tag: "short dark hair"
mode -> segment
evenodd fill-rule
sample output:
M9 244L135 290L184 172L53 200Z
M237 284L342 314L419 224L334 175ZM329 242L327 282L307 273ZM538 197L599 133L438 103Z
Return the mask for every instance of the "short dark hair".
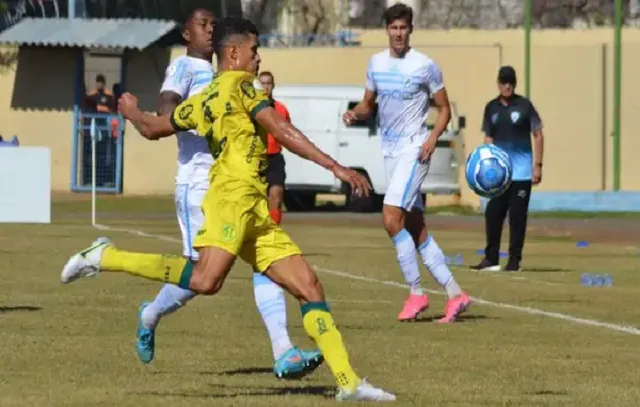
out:
M412 8L402 3L397 3L385 10L383 14L383 19L387 27L392 24L396 20L402 19L406 21L409 26L413 26L413 12Z
M244 18L228 16L224 18L216 23L214 30L213 37L214 51L217 57L221 59L223 46L227 44L229 38L235 35L248 35L252 34L259 36L258 30L255 24L249 20Z
M104 84L106 84L106 80L104 75L102 74L97 74L96 77L96 82L100 82Z
M275 82L275 79L273 74L269 71L263 71L259 73L258 77L264 76L268 76L270 77L272 82Z
M193 19L195 15L198 11L202 11L210 13L215 16L214 12L211 10L204 7L194 7L189 9L182 20L179 24L179 27L181 31L185 30L189 22Z

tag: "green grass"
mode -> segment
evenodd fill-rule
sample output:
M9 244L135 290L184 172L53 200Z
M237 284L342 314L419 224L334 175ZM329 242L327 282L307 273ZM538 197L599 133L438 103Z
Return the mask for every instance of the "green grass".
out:
M238 262L219 296L197 299L177 314L165 318L158 330L156 360L147 367L138 362L134 349L137 306L141 300L153 298L161 285L129 276L106 273L62 287L58 274L67 258L103 233L90 227L87 201L55 203L53 225L3 225L0 229L0 343L0 406L9 406L271 406L333 406L334 384L326 366L301 381L278 381L270 372L272 361L268 337L254 306L250 269ZM402 282L392 246L375 219L368 225L341 224L339 213L334 221L285 219L284 225L318 269L335 318L347 344L354 367L375 384L397 393L401 406L636 406L640 403L639 336L493 306L475 304L462 322L447 326L431 323L444 309L444 296L430 295L432 306L418 323L400 324L395 319L407 292L384 281ZM525 251L526 271L516 274L482 274L457 266L453 271L462 286L472 295L497 303L527 307L621 325L640 326L636 304L640 291L637 249L599 242L585 249L576 248L575 239L529 234ZM171 199L100 198L98 222L179 238ZM431 232L448 255L462 254L467 264L479 260L475 251L484 244L482 231L440 229ZM180 244L115 232L109 234L120 247L140 251L180 253ZM312 347L302 328L299 307L288 297L290 333L296 344ZM589 288L580 286L580 276L583 271L607 272L615 278L613 288ZM364 281L328 273L328 269L374 280ZM433 291L438 289L425 272L424 284Z

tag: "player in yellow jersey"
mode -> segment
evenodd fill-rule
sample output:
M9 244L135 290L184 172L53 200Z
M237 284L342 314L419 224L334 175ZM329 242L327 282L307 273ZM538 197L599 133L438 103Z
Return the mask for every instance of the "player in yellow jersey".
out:
M181 103L170 116L152 116L140 112L134 95L124 94L120 101L120 111L145 136L163 137L182 130L194 129L208 139L211 151L216 159L210 171L211 187L203 202L205 221L194 242L194 247L199 251L200 259L196 264L178 256L127 252L117 249L107 238L99 238L90 247L70 258L62 272L61 279L64 284L102 271L123 272L149 279L175 284L201 294L212 295L218 292L238 256L300 300L305 331L317 343L339 386L337 400L392 401L396 396L373 386L356 374L350 364L345 346L326 303L323 288L316 275L303 257L299 248L282 229L271 220L268 208L266 189L267 148L267 131L289 150L333 172L336 177L349 184L357 194L368 194L371 188L366 179L358 173L342 166L320 150L274 110L255 75L259 68L258 32L254 24L245 19L229 17L217 23L214 32L214 47L218 62L218 73L207 89Z

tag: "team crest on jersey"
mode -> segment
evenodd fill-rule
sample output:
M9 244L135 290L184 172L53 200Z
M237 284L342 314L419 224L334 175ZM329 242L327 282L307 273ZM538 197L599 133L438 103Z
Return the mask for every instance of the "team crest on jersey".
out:
M491 116L491 120L493 124L496 124L498 119L498 115L499 114L495 113Z
M256 97L256 91L254 86L250 82L244 81L239 85L241 90L248 98L253 99Z
M520 116L520 113L517 111L512 111L510 115L512 122L515 123L519 120Z
M171 65L167 68L166 75L168 76L172 76L176 74L177 69L175 65Z
M185 120L188 118L189 118L193 111L193 107L194 108L192 104L187 104L181 108L178 115L181 120Z
M409 88L411 86L412 82L411 77L408 77L408 76L404 78L404 86L405 88Z
M230 224L224 224L222 228L221 235L222 240L224 241L231 242L235 241L236 237L236 233L235 226Z

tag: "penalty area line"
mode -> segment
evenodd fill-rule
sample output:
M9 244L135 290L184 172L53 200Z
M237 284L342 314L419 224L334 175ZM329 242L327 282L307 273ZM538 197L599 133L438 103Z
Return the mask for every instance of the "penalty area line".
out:
M601 328L633 335L640 336L640 329L630 326L620 325L556 312L552 312L530 307L519 306L510 304L490 301L475 297L471 297L472 303L498 308L510 310L529 315L537 315L585 326ZM406 285L395 281L389 281L381 280L337 270L335 270L313 265L314 269L321 273L349 279L398 288L406 290ZM147 233L143 231L133 229L112 227L105 225L97 224L93 226L97 229L116 232L120 232L142 237L177 243L181 243L182 240L169 236ZM437 295L444 295L444 293L435 290L425 289L429 293Z

